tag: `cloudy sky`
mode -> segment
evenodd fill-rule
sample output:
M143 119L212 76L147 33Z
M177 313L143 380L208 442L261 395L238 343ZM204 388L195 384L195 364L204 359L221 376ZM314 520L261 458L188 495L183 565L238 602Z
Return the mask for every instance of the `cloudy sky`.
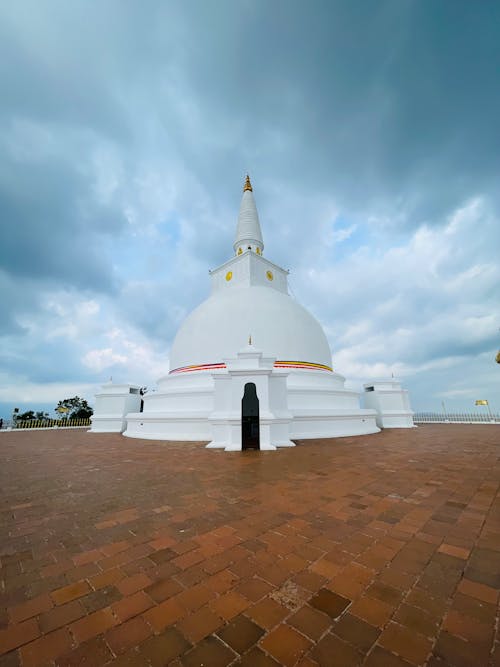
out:
M500 4L493 0L294 1L286 0L112 1L21 0L0 4L0 413L7 417L14 404L22 409L56 406L57 400L78 394L91 399L98 385L110 378L150 385L168 369L171 341L184 317L209 294L208 271L230 257L244 174L251 173L268 258L290 269L293 295L322 322L332 347L334 368L349 378L350 386L394 372L410 390L414 409L473 409L474 400L486 398L499 410L500 367L493 360L500 343Z

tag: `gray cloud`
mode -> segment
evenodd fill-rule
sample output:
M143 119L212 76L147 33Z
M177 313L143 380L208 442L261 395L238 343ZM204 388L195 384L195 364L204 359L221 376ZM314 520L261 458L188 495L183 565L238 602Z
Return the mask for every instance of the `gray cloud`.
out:
M5 368L15 373L17 358L38 359L32 370L27 362L16 368L38 382L58 378L57 349L73 359L59 379L98 377L81 360L91 349L108 350L112 327L127 330L127 341L145 336L156 352L165 354L181 318L208 293L207 271L229 257L243 173L248 169L253 177L268 257L292 269L292 285L299 299L315 312L328 329L333 347L351 363L355 351L361 362L389 362L390 351L412 368L449 356L472 359L494 341L494 323L477 338L461 332L459 320L497 313L498 276L483 268L494 263L499 240L498 210L500 89L497 84L499 5L491 2L386 0L380 3L319 1L310 6L296 1L149 3L147 8L119 1L100 4L55 1L4 5L0 10L0 81L3 101L0 113L0 248ZM49 294L73 293L75 301L98 299L101 324L75 335L67 348L45 340L43 333L53 327L56 315L40 306ZM422 249L413 236L422 225L444 231L455 213L477 197L484 208L452 240L444 234ZM365 335L374 341L365 358L354 335L351 347L344 338L367 319L371 323ZM335 229L356 223L357 237L339 244L331 239ZM376 332L391 339L392 349L379 354ZM393 335L400 329L411 329L410 337ZM453 253L441 253L449 242Z

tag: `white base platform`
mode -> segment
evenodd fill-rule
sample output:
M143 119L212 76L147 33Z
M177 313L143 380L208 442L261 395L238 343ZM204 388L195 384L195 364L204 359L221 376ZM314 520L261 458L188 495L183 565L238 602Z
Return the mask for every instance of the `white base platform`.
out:
M271 449L294 446L292 440L341 437L372 434L381 431L377 424L377 412L372 409L359 408L359 394L344 389L345 379L338 374L314 370L299 370L286 376L286 392L288 407L286 428L279 428L276 409L267 421L263 412L260 419L260 449ZM195 372L183 375L169 375L159 381L158 391L144 396L144 412L127 414L127 425L124 435L133 438L176 441L209 441L208 448L222 448L227 451L240 450L241 446L234 445L236 436L234 429L241 429L240 417L235 413L224 415L215 413L215 382L216 372ZM234 431L230 436L228 429Z

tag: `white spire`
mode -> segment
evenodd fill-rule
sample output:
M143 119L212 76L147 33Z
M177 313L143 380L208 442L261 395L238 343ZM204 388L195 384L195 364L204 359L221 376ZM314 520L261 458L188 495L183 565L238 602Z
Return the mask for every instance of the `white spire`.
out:
M237 255L249 250L253 251L260 255L264 247L259 219L253 195L253 191L249 176L247 175L243 190L243 194L238 219L236 235L235 241L233 247Z

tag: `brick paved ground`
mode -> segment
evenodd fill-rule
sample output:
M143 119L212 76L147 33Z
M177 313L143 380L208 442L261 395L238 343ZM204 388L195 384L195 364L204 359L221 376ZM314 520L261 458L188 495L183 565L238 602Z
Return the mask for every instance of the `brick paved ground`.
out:
M409 431L386 431L375 436L311 442L276 452L223 453L194 444L160 443L73 431L0 434L0 667L49 665L68 666L84 665L206 667L336 666L399 667L414 665L471 667L500 666L498 603L500 583L500 426L432 425Z

